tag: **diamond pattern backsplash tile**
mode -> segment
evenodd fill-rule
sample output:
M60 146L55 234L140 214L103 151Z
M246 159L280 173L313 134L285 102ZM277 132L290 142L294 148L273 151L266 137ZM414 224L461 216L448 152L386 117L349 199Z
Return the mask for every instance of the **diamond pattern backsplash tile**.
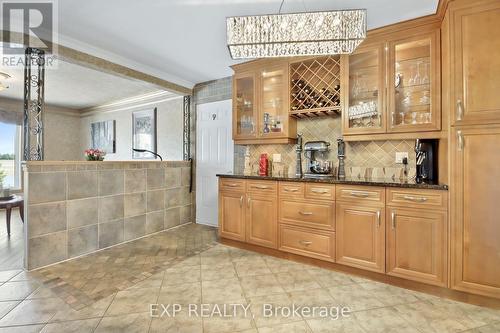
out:
M415 173L415 165L414 140L396 140L392 141L363 141L346 143L346 158L345 163L347 176L352 176L380 178L402 178L403 166L395 163L395 152L408 152L409 156L408 167L408 176L412 177ZM333 161L334 165L338 165L337 152L337 139L341 137L341 117L326 117L324 118L313 118L301 119L297 121L297 132L303 134L303 142L322 140L331 143L328 159ZM252 173L256 174L258 170L258 161L261 153L267 153L270 159L276 154L281 154L282 162L291 173L295 173L296 156L295 145L290 144L286 145L250 145L250 157L252 165ZM235 145L235 173L243 173L246 146ZM303 157L303 167L305 167L305 158Z

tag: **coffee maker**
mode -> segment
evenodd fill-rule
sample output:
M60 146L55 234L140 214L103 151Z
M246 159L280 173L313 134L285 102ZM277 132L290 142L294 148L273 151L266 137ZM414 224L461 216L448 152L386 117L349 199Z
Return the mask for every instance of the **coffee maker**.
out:
M304 148L304 154L307 160L307 164L306 171L304 175L306 177L322 177L331 176L332 170L332 162L325 159L328 155L330 143L323 141L311 141L305 143Z
M416 182L436 182L438 179L438 170L437 166L438 162L438 139L417 139L415 144L416 162Z

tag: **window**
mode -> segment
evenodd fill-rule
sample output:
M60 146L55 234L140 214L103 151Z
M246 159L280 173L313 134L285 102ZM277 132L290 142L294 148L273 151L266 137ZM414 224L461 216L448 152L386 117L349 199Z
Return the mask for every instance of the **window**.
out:
M21 189L21 162L21 126L14 124L0 122L0 168L6 175L6 176L3 182L3 186L17 189Z

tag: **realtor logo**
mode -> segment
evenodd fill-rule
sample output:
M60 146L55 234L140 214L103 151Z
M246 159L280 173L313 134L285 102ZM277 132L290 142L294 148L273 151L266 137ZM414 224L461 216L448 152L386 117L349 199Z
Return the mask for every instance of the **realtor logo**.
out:
M1 6L1 18L3 54L24 54L26 47L36 48L45 51L46 54L54 54L55 41L56 15L56 3L53 1L30 1L32 2L9 0L11 1L0 0Z

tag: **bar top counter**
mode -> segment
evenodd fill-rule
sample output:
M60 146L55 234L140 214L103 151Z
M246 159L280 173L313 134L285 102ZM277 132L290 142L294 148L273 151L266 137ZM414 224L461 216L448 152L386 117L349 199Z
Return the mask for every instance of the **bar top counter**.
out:
M302 182L311 182L335 184L360 185L367 186L378 186L391 187L410 188L425 189L448 190L448 185L438 183L418 182L413 179L408 179L404 180L396 179L376 178L372 179L347 177L343 179L340 179L336 177L308 177L272 176L243 175L241 174L217 174L218 177L225 178L250 179L259 180L272 180L279 181Z

